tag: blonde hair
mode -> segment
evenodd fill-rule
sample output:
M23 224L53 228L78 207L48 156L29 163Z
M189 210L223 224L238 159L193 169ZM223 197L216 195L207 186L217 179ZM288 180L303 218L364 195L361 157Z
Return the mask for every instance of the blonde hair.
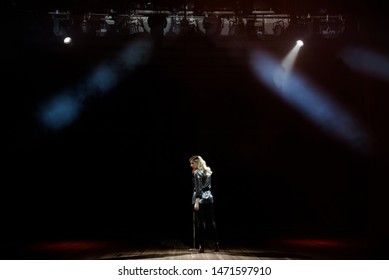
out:
M206 176L210 176L213 173L210 167L208 166L207 166L206 162L202 157L198 155L193 155L195 156L190 157L189 162L196 162L198 165L198 169L204 171L204 172Z

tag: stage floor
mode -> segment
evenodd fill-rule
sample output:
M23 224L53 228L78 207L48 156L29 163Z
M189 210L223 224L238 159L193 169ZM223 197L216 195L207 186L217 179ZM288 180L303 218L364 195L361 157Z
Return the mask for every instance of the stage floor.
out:
M120 239L114 240L86 240L60 240L25 242L13 242L1 244L1 259L18 260L128 260L134 259L153 260L278 260L336 260L379 259L364 240L327 239L323 238L277 238L262 240L256 244L220 244L219 252L214 252L211 243L205 248L205 253L199 253L190 246L179 240L174 239L170 240L153 241L148 243L144 241Z

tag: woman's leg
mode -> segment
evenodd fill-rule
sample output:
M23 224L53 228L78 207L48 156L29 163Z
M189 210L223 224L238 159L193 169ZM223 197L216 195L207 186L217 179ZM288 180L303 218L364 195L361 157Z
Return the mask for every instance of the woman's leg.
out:
M200 206L200 208L197 212L196 210L196 224L197 234L199 246L199 252L203 253L204 251L205 236L206 228L205 211L204 206L203 208L201 204Z
M219 250L218 238L218 234L215 220L214 215L214 205L212 204L204 204L203 211L204 222L203 225L203 235L204 235L203 239L209 239L213 241L215 245L215 251Z
M209 212L210 221L209 226L210 224L210 237L213 239L215 248L214 248L216 252L219 251L219 246L218 233L216 224L214 214L214 204L211 204L210 207L210 214Z

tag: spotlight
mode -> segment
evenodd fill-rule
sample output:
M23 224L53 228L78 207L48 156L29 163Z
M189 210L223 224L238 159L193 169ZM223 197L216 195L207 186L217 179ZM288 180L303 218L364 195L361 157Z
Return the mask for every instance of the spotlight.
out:
M296 42L297 46L301 47L301 46L305 45L304 44L302 40L297 40Z
M68 45L68 43L69 45L72 41L71 37L65 37L64 40L64 44Z

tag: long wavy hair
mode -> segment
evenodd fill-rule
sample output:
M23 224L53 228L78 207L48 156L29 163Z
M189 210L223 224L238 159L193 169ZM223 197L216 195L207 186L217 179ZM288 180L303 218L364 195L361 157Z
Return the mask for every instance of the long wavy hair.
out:
M190 157L189 162L196 162L198 165L198 169L203 171L204 172L206 176L210 176L213 173L210 167L208 166L207 166L206 162L202 157L198 155L193 155L195 156Z

